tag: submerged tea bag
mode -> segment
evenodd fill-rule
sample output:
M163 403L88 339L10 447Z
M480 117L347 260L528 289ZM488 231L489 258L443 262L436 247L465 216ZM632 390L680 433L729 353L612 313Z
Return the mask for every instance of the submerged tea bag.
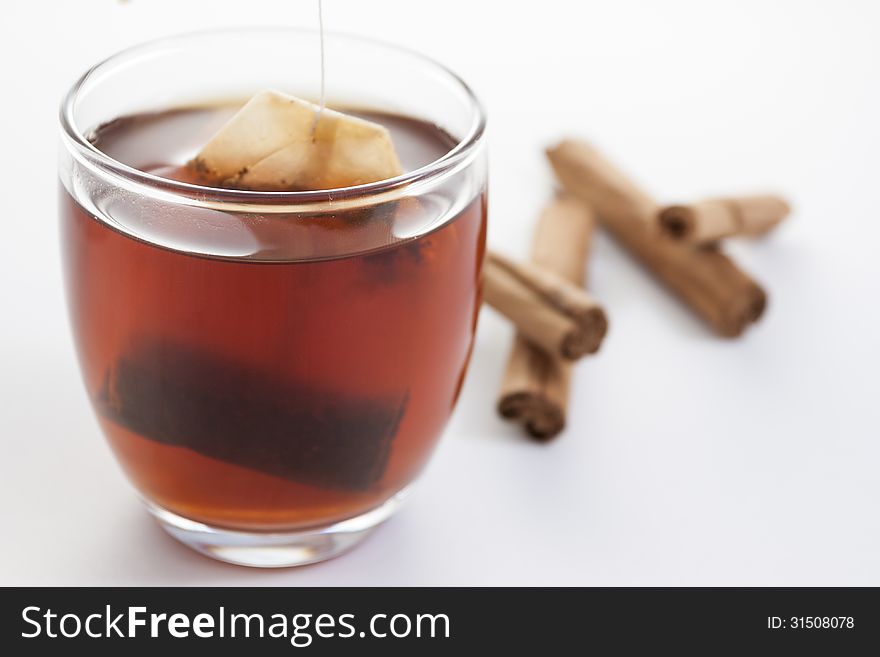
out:
M381 125L328 109L322 109L312 103L274 91L264 91L257 94L222 127L201 150L192 163L202 177L227 187L261 190L316 190L352 186L391 178L403 173L388 130Z
M146 440L191 451L216 460L277 477L322 488L359 492L372 489L383 476L410 396L407 390L356 396L346 392L321 388L310 382L281 379L271 373L230 360L217 353L156 338L137 341L108 372L96 400L101 415Z

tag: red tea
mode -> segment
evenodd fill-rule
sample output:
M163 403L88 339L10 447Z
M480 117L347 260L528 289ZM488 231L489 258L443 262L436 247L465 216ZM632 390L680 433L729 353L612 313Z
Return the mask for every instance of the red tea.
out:
M110 443L135 485L147 499L179 515L217 526L246 529L295 529L353 517L381 504L413 479L427 459L457 398L472 343L480 297L479 276L485 241L485 198L483 192L450 214L440 198L434 209L429 198L404 198L365 206L349 203L358 193L341 196L338 210L289 213L228 213L193 204L151 213L100 193L89 211L62 190L62 230L71 318L87 389ZM181 166L231 114L232 108L202 108L124 117L97 129L90 140L99 150L140 171L186 180ZM433 125L397 116L370 113L367 117L389 127L403 165L409 171L435 161L455 145L450 136ZM423 230L425 216L437 214L437 225Z

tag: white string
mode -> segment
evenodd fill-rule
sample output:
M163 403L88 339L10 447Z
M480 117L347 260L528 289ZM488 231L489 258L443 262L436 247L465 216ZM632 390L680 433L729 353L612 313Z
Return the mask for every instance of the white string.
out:
M322 0L317 0L318 10L320 49L320 96L319 109L315 116L314 124L312 130L313 140L319 122L325 107L325 62L324 39L323 10L322 12Z

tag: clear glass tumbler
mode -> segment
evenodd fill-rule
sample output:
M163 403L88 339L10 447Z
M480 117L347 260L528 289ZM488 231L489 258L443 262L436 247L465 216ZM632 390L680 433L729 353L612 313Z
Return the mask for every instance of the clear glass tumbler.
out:
M85 387L110 446L151 512L168 532L196 550L225 561L252 566L288 566L325 560L354 545L394 511L429 457L455 404L470 356L481 294L480 279L486 232L486 157L483 108L467 85L446 68L418 54L367 39L329 34L325 38L329 106L353 108L389 125L403 161L415 162L406 173L390 180L333 190L290 192L241 191L202 186L170 172L193 156L232 105L267 87L311 99L319 96L319 34L295 29L256 29L200 33L161 40L124 51L93 67L71 88L61 107L60 222L68 305Z

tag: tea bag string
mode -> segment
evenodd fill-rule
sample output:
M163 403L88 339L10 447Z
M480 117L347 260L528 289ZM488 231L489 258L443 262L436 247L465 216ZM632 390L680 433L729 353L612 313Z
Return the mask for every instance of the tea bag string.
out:
M325 58L324 35L322 0L317 0L319 29L320 57L320 91L319 108L316 114L312 130L312 138L314 142L317 127L325 107Z

